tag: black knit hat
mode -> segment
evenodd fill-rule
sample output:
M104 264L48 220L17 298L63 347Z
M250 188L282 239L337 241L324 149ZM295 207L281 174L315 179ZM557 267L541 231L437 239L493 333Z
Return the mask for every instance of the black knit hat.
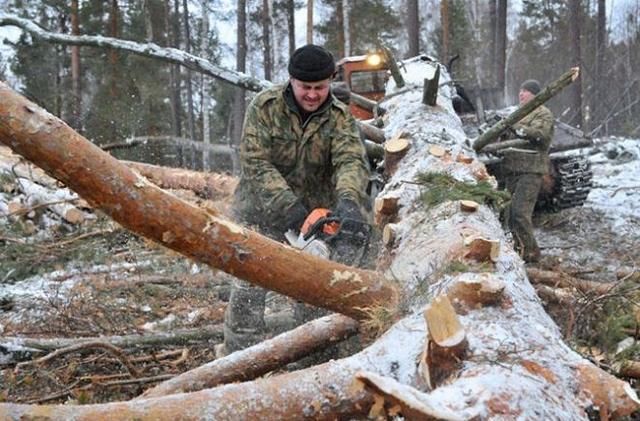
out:
M520 89L529 91L530 92L535 95L536 95L541 91L541 87L539 82L536 80L532 79L524 81L521 85Z
M301 81L311 82L323 80L330 78L335 73L335 63L333 55L328 51L322 47L315 45L309 44L297 49L290 58L288 69L290 76Z

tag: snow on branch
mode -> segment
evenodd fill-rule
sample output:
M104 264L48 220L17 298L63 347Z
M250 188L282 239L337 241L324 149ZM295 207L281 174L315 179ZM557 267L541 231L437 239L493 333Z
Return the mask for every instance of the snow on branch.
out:
M243 73L221 67L201 58L178 49L161 47L153 43L141 43L108 37L87 35L75 36L49 32L31 21L10 14L0 13L0 26L15 26L36 37L49 42L67 45L89 46L96 47L109 47L148 57L182 65L187 68L252 91L260 91L270 86L270 82L252 77Z

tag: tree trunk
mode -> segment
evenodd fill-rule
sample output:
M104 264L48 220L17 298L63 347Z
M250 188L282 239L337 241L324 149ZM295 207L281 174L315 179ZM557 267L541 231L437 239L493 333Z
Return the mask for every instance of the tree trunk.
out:
M273 64L272 59L273 55L271 37L272 18L271 17L272 12L271 7L271 0L263 0L262 8L263 7L262 23L263 35L263 50L264 72L264 79L271 81L272 77Z
M441 32L442 38L441 62L447 63L450 55L449 49L450 45L450 34L449 21L450 19L449 2L448 0L441 0L440 7L441 28Z
M180 82L181 78L180 67L178 64L170 64L170 87L172 112L173 132L175 136L180 137L182 134L182 110ZM170 0L167 1L165 8L166 13L167 27L171 29L171 41L170 45L177 49L180 49L179 7L178 0L174 0L174 12L172 17L171 12L171 7Z
M72 88L73 95L72 100L72 110L71 114L70 125L77 130L79 130L81 126L81 84L80 61L80 50L79 46L71 46L71 66ZM80 33L79 28L79 19L78 0L72 0L70 13L71 17L71 34L77 37Z
M187 121L189 133L189 138L196 141L195 122L195 114L193 104L193 94L191 70L187 68L185 81L187 90ZM188 5L187 0L183 0L183 17L185 41L185 50L187 54L191 54L191 41Z
M572 65L578 67L582 67L581 39L582 35L582 21L583 17L582 8L583 10L582 0L569 0L570 18L570 44ZM582 78L579 74L578 77L570 90L571 96L571 104L573 115L571 122L575 126L585 131L582 109L583 105L582 96Z
M496 87L501 94L498 98L498 106L504 106L504 99L506 96L506 61L507 39L507 0L498 0L496 23L495 54L495 61Z
M377 310L388 307L388 314L393 313L398 300L396 288L389 285L377 273L353 268L309 255L247 230L212 213L201 210L163 191L76 133L62 122L20 96L2 83L0 87L0 96L4 99L0 105L0 141L43 169L83 197L93 206L102 210L124 226L133 231L190 257L248 281L317 306L326 308L360 320L370 319ZM268 271L264 264L264 254L270 255Z
M307 0L307 17L306 36L306 40L307 44L313 44L313 36L314 14L314 0Z
M496 141L501 134L507 129L519 121L538 107L543 104L567 86L578 78L580 73L579 68L572 68L547 86L532 99L514 111L508 116L500 121L496 124L480 135L477 138L473 143L473 147L476 151L480 151L487 145Z
M420 54L420 25L418 0L407 0L407 15L408 45L409 43L407 56L412 58Z
M201 75L201 83L202 87L201 92L202 126L203 142L207 147L211 143L209 104L209 96L210 84L208 79ZM201 0L200 4L202 12L202 22L201 47L200 49L202 57L207 57L209 48L209 23L208 0ZM202 164L204 172L211 170L210 153L206 148L202 155Z
M237 7L237 18L236 71L245 73L246 68L247 40L246 0L238 0ZM239 150L246 107L245 102L245 94L243 89L234 89L234 98L233 102L231 140L235 150ZM233 170L234 174L239 174L240 169L237 157L234 154Z
M601 82L603 81L606 73L606 56L607 34L606 11L606 0L598 0L597 13L595 68L593 80L598 81L594 84L595 94L595 98L591 102L593 106L592 121L601 121L604 117L605 88ZM608 133L603 134L608 135Z
M288 42L289 56L293 55L296 48L295 33L295 0L286 0L286 11L288 31Z
M336 10L335 14L336 20L336 27L337 49L337 53L339 58L345 57L345 40L344 33L345 35L344 16L344 0L336 0Z
M453 95L447 83L440 88L439 107L424 107L417 99L421 85L388 100L388 134L406 130L414 142L379 197L398 197L395 243L382 254L378 270L397 281L402 290L404 315L398 320L387 313L396 306L394 295L382 282L375 297L361 289L376 281L370 272L358 271L357 287L344 290L340 273L357 271L300 254L211 215L206 216L149 186L54 118L0 84L0 140L59 178L127 227L184 253L257 283L249 269L259 270L261 285L310 302L332 301L332 306L362 317L362 306L368 307L369 323L385 326L385 320L396 322L360 354L297 372L185 394L100 405L33 405L0 404L0 413L11 419L27 419L45 415L57 419L178 419L334 419L401 416L407 419L588 419L587 411L599 410L602 418L626 416L640 407L631 386L605 373L563 344L559 329L544 311L526 277L523 263L507 241L494 211L482 202L476 211L462 210L457 200L449 199L429 207L420 200L427 186L416 185L419 174L437 171L471 183L481 176L477 163L452 158L467 150L464 133L447 100ZM456 313L460 329L469 345L468 353L456 353L456 361L430 389L419 366L428 336L434 338L422 315L432 299L446 294ZM489 261L479 263L469 257L469 247L479 237L500 245ZM461 285L499 285L488 300L460 293ZM422 139L446 129L448 136L439 146L447 151L443 154L431 154ZM406 64L408 74L424 74L428 64L418 61ZM464 263L465 272L451 271L452 263ZM366 300L356 303L353 298L367 294ZM457 344L461 334L450 329ZM287 272L276 270L286 264Z
M352 38L351 36L350 15L351 17L350 0L344 0L343 5L343 17L344 23L343 21L344 31L344 38L345 58L351 55L352 48L351 43Z

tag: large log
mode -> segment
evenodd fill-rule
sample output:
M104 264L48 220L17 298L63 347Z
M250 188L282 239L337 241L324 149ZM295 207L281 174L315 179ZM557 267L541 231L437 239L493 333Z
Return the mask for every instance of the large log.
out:
M428 171L447 173L462 181L474 182L480 174L475 165L429 154L424 147L414 147L404 156L383 192L383 197L399 197L395 243L380 260L380 269L400 282L408 315L397 322L362 352L348 358L297 372L185 394L100 405L58 406L0 405L0 415L8 419L27 419L39 416L57 419L177 419L330 419L394 414L416 419L588 419L587 410L599 409L602 417L627 415L638 409L638 401L628 384L607 374L573 351L563 343L559 329L544 311L525 275L523 263L507 242L494 210L481 203L476 212L463 212L456 200L427 207L421 203L421 193L426 187L415 184L417 174ZM488 275L504 287L498 304L467 307L458 311L459 323L466 333L469 350L444 382L428 392L416 367L428 334L422 313L430 298L444 294L458 296L457 283ZM441 87L437 107L425 107L420 103L422 80L421 61L406 62L409 89L386 103L391 117L402 109L401 118L388 117L387 134L409 129L414 140L442 141L455 157L464 149L464 133L450 103L445 100L452 96L446 84ZM39 141L24 142L37 151L40 142L41 120L17 110L0 109L0 139L20 148L21 142L11 140L18 132L6 129L27 116L29 124L24 129ZM469 253L464 238L484 238L500 245L496 260L480 264L464 257ZM55 172L62 153L74 153L74 149L57 150L54 144L49 150L51 157L29 154L49 171ZM277 256L266 247L263 251L251 249L272 267ZM463 264L464 272L454 273L449 270L451 263ZM332 289L325 296L341 301L340 292ZM99 173L101 162L83 162ZM48 133L46 146L55 143L55 133ZM226 236L232 245L243 246L236 237ZM312 276L307 279L309 292L315 288ZM219 253L228 249L215 238ZM225 225L215 220L216 228L226 232ZM131 176L117 168L116 176ZM125 196L130 185L118 191ZM9 93L0 90L4 102ZM417 80L410 79L411 74L421 75ZM77 135L65 132L73 141Z
M96 208L100 209L128 229L196 260L210 265L238 277L289 296L360 320L369 319L377 308L387 308L392 314L398 299L397 289L375 272L353 268L313 256L269 239L224 219L212 211L206 212L165 192L81 136L63 122L15 92L5 84L0 83L0 141L72 189Z

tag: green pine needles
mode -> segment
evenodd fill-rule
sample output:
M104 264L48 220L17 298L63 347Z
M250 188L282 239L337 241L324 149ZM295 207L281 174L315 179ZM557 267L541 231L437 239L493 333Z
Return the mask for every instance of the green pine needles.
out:
M458 181L453 177L447 174L431 172L419 174L416 178L417 184L427 187L422 194L422 200L428 207L432 207L447 201L464 200L471 200L481 204L485 203L498 209L502 208L510 201L510 196L507 192L495 190L489 182L485 181L481 181L476 184Z

